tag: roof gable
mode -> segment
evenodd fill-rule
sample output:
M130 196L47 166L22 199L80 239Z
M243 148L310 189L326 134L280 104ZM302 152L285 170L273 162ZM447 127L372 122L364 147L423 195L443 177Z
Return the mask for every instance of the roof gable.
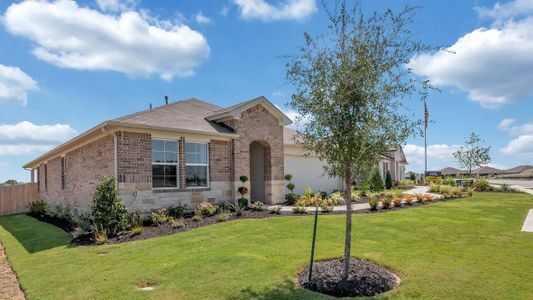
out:
M248 109L257 105L261 105L265 107L270 113L279 119L281 124L285 126L286 125L292 124L292 120L291 120L265 97L261 96L256 98L234 105L224 109L221 109L212 113L212 114L206 117L206 120L211 121L223 121L229 119L239 119L242 112Z

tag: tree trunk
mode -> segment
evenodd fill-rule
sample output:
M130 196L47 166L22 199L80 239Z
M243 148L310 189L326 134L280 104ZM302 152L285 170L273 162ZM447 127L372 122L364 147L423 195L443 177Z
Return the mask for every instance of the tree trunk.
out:
M347 165L346 170L345 184L346 186L345 196L346 206L346 230L345 239L344 262L344 266L342 274L342 280L347 280L349 276L350 268L351 246L351 236L352 214L352 198L351 194L352 184L352 180L351 167Z

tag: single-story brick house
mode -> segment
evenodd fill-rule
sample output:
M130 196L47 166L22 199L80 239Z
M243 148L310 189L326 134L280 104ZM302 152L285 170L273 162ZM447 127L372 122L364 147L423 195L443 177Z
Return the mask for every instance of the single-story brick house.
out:
M32 181L37 181L40 199L50 202L66 204L84 209L89 207L96 186L102 176L117 176L121 197L129 209L143 212L180 203L192 206L204 201L234 200L238 197L239 177L244 174L250 178L248 184L251 201L261 201L271 204L283 203L285 191L284 173L292 172L299 193L307 186L328 191L342 188L341 180L323 175L322 163L315 157L307 154L292 140L296 131L286 128L292 121L263 96L254 99L224 108L196 99L175 102L104 122L28 163L23 167L31 171ZM403 180L405 157L400 147L383 156L380 166L381 171L390 170L395 180Z

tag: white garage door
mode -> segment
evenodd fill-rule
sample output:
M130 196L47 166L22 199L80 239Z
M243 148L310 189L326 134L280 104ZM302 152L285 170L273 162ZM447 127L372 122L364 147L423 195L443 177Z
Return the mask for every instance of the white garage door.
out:
M306 157L289 155L285 155L284 162L285 174L291 173L294 176L292 181L295 185L295 193L299 195L303 194L304 189L309 185L315 193L321 190L331 193L331 191L338 189L342 190L342 181L337 178L330 178L324 173L322 161L315 157Z

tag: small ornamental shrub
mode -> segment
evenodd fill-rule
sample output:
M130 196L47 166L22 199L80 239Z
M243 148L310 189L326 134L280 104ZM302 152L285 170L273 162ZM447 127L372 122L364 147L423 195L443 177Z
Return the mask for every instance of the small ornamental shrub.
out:
M185 214L186 206L181 204L179 204L175 206L170 206L167 210L168 215L174 218L178 219L183 218Z
M373 197L369 200L368 204L370 205L370 210L374 211L378 210L377 209L379 201L377 197Z
M320 190L322 191L318 191L315 195L315 198L318 200L323 200L328 198L328 193L324 191Z
M415 195L418 202L423 203L424 201L424 195L422 194L417 194Z
M443 183L446 185L451 186L455 186L456 183L454 178L450 177L447 177L445 178Z
M197 222L202 220L203 219L203 215L201 211L197 210L196 210L192 218L193 221Z
M451 187L449 186L443 185L441 186L440 187L440 188L438 192L440 192L440 193L445 195L449 193L451 189ZM430 191L431 193L431 188Z
M169 221L169 217L167 214L167 213L166 209L162 208L161 209L155 210L150 213L150 219L152 224L156 226L160 226Z
M269 213L272 214L280 215L281 213L281 206L274 206L270 208Z
M129 215L129 222L132 228L138 226L142 227L143 225L143 219L141 215L135 212L134 212Z
M289 193L285 195L285 199L286 199L288 205L293 205L296 201L298 197L294 194L295 185L291 181L293 177L293 175L291 174L285 174L284 179L289 182L288 183L286 186L289 191Z
M302 197L306 197L309 198L313 197L314 193L313 194L313 189L309 186L308 186L304 189L304 193Z
M387 171L385 181L385 188L389 190L393 187L392 177L390 171Z
M343 194L340 192L335 192L331 194L330 199L331 200L333 205L341 205L345 204L345 200Z
M251 209L255 211L263 211L264 209L264 204L262 202L258 201L254 202L253 202L251 206Z
M171 217L169 220L169 223L171 227L175 229L184 227L185 225L183 218L175 218Z
M456 198L461 197L462 193L462 189L459 187L454 187L450 188L450 189L449 193L451 197L452 198Z
M30 202L28 205L29 210L31 215L39 217L45 215L49 208L49 204L42 200L38 200L36 201Z
M383 179L380 173L379 169L375 168L371 178L370 177L369 187L370 191L374 192L378 192L384 190L384 184Z
M432 185L431 185L428 191L428 192L433 193L439 193L440 191L441 186L436 184Z
M333 212L334 208L334 206L329 204L328 202L322 202L320 205L320 206L322 213L329 213Z
M413 200L413 196L409 194L406 194L404 197L404 203L408 205L412 205Z
M119 197L119 193L115 177L104 177L100 181L93 196L93 202L91 208L92 219L96 228L106 231L106 236L108 235L113 236L128 228L129 224L129 216L126 207Z
M470 188L467 192L468 197L472 197L473 195L473 190L471 189Z
M474 181L473 186L476 191L490 191L491 187L489 182L487 179L483 178L478 178L478 179Z
M401 197L397 195L392 198L392 202L394 207L401 207Z
M361 194L362 193L354 188L352 188L351 196L353 201L358 201L360 198Z
M97 227L94 234L94 238L95 242L97 245L101 245L107 243L108 239L108 233L106 229Z
M406 189L411 188L415 186L415 182L411 180L401 180L398 185L399 188L402 189Z
M141 234L143 230L143 227L141 226L133 226L131 232L131 236L135 236Z
M246 188L245 184L248 180L248 177L243 175L239 177L240 182L241 180L242 186L238 188L238 193L241 194L241 198L239 199L239 203L244 204L246 208L248 205L248 200L246 197L246 196L248 193L249 192L247 186Z
M442 182L442 178L438 176L426 176L425 180L427 184L433 183L434 184L440 185Z
M290 194L286 194L285 197L286 201L288 205L294 205L296 202L298 198L296 194L292 193L288 193Z
M234 211L237 217L241 216L245 210L247 206L248 205L244 205L238 200L233 204L231 206L232 210Z
M410 178L409 179L414 182L416 181L416 175L414 173L410 173Z
M502 192L509 192L510 186L509 184L502 184L501 188L502 190Z
M227 212L226 212L219 214L217 217L217 222L225 222L229 220L230 216L231 215Z
M85 212L87 213L74 213L73 217L74 229L74 233L73 235L75 238L87 235L93 231L93 223L92 218L89 212Z
M424 201L426 202L430 202L434 200L434 199L433 195L429 194L425 194L424 197Z
M307 213L305 209L306 208L301 206L297 206L292 208L292 212L295 214L305 214Z
M200 211L202 215L207 217L215 215L217 211L217 207L207 202L202 202L196 207L196 211Z
M382 207L382 209L389 209L391 206L392 200L391 198L387 196L383 196L380 200Z

